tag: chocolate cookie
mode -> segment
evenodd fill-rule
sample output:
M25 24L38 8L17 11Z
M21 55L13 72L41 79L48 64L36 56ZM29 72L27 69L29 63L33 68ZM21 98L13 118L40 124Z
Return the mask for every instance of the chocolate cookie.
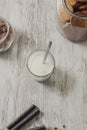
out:
M75 0L78 2L87 2L87 0Z
M4 21L0 19L0 40L4 38L7 32L7 27Z

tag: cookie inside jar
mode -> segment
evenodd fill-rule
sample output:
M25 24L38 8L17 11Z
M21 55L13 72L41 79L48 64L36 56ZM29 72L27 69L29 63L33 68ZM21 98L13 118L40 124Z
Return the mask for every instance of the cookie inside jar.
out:
M60 9L60 17L62 24L62 29L65 37L70 40L75 42L82 41L87 39L87 0L62 0L63 4Z
M3 52L9 49L12 44L14 40L14 29L8 21L1 17L0 18L0 52Z

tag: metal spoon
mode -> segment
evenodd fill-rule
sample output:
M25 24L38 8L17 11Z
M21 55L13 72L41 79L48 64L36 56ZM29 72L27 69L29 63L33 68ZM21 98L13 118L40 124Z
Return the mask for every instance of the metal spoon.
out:
M43 64L45 64L45 61L48 55L50 49L52 45L52 41L50 41L47 48L46 52L44 57Z

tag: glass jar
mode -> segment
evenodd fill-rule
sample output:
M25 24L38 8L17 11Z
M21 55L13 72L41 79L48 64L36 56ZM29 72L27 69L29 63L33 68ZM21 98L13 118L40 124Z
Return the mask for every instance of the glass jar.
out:
M64 37L73 42L78 42L82 41L87 40L87 0L57 0L57 6L58 22L58 29L59 31Z
M12 44L14 40L14 29L8 21L1 17L0 18L0 52L3 52L9 49L9 48Z
M46 51L47 50L40 50L38 49L36 50L29 55L27 62L27 66L30 76L35 80L39 82L45 81L45 80L49 79L52 75L54 71L55 67L55 61L54 57L50 52L48 55L46 59L45 63L43 63L44 58Z

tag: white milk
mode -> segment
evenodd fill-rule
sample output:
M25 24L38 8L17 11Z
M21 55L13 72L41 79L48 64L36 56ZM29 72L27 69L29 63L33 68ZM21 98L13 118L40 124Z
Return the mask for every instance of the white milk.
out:
M36 51L30 55L30 56L28 60L28 67L29 69L34 75L39 76L46 76L53 72L54 67L55 65L54 66L55 62L54 64L54 59L52 55L50 54L48 54L48 55L44 64L43 65L43 60L46 52L41 50L42 51Z

